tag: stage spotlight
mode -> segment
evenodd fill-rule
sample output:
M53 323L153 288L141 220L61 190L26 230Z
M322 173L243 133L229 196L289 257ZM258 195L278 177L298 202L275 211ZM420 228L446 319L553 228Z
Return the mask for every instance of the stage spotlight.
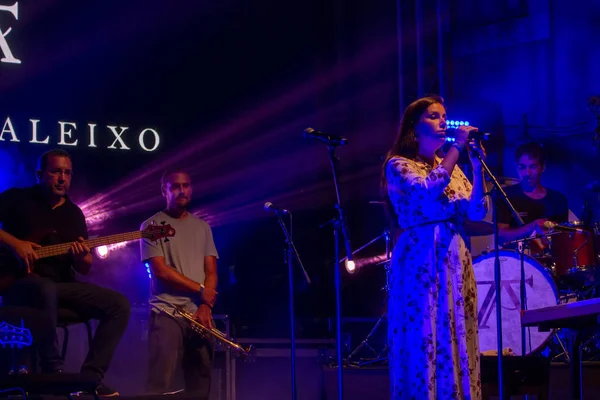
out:
M469 121L463 120L448 120L447 123L448 127L452 128L456 128L459 126L468 126L470 125Z
M345 267L348 273L353 274L356 270L355 261L351 260L346 260L345 263Z
M447 127L451 129L455 129L459 127L460 126L468 126L470 125L469 121L461 120L448 120L447 123ZM446 142L455 142L455 138L447 136L446 138Z
M365 267L373 265L381 265L385 264L390 261L385 253L384 254L378 255L373 257L359 258L352 261L345 261L345 266L348 273L353 274L359 270ZM391 258L391 252L389 257Z
M104 245L105 246L100 246L95 248L95 251L98 257L102 259L106 259L108 257L109 251L108 247Z

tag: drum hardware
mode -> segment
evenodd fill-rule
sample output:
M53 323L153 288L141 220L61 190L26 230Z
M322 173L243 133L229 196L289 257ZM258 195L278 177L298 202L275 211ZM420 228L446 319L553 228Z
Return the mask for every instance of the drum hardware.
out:
M563 331L563 328L557 328L553 334L553 339L548 345L547 352L547 356L551 361L556 362L563 362L568 364L570 361L570 356L566 345L564 344L565 338L560 336ZM578 301L578 294L570 290L562 290L559 299L559 304L564 304ZM554 349L556 345L560 348L558 350ZM555 355L553 351L558 351ZM562 356L565 358L561 360Z
M589 338L586 342L582 344L582 351L583 355L588 355L587 361L597 361L600 356L600 338L598 334L594 334L591 338Z
M561 294L559 303L562 304L581 301L600 297L600 283L586 286L580 289L564 289ZM562 329L557 329L554 335L554 346L551 345L549 349L549 356L552 361L569 363L570 359L567 347L563 343L568 339L568 335L561 337ZM582 361L596 361L600 359L600 332L589 333L590 336L582 342ZM556 346L560 347L557 350Z
M596 269L598 254L594 247L595 241L590 239L597 234L600 227L598 223L586 233L579 220L561 226L577 229L570 232L558 230L550 231L545 235L537 235L531 238L511 242L504 245L524 243L536 238L549 238L549 246L544 254L525 253L524 261L526 294L525 303L527 309L533 309L600 296L600 278L591 274L596 271L600 274L600 269ZM519 308L519 288L520 250L502 250L502 315L508 315L502 318L503 334L503 348L510 347L518 354L523 346L519 346L520 321L511 322L511 314ZM477 281L480 330L480 343L481 351L495 350L497 343L494 336L493 312L494 292L491 286L493 279L493 251L473 259L473 265ZM550 351L551 360L569 362L570 358L565 343L565 338L558 329L544 334L527 328L525 349L527 354ZM600 333L589 336L584 342L586 360L600 360ZM585 282L580 282L585 277Z
M572 232L564 231L558 233L554 232L551 241L550 250L552 262L554 269L554 276L559 285L563 287L564 294L561 298L561 303L583 300L600 297L600 284L595 274L598 270L597 266L600 262L597 251L598 229L597 223L589 229L580 221L573 221L569 223L558 225L572 229ZM600 334L594 332L582 343L582 359L586 361L595 361L600 359ZM554 345L558 345L557 353L550 358L554 361L563 361L569 364L570 358L559 331L555 335Z
M582 221L573 221L565 224L560 224L553 228L551 234L553 235L550 248L552 256L556 265L558 276L566 276L593 271L598 263L593 237L594 231L584 227ZM568 229L572 231L560 231L561 228Z
M574 292L577 299L577 301L589 299L599 297L598 295L598 291L600 288L600 283L596 283L591 285L585 286L583 288L579 289L574 289Z
M370 344L369 341L377 331L380 325L387 321L387 311L378 319L374 326L368 334L354 350L350 353L346 359L346 363L353 366L360 367L373 364L380 362L387 361L388 359L387 353L389 349L388 343L386 343L383 350L378 353ZM368 359L363 361L357 362L352 362L351 360L363 347L367 347L376 357L373 359Z
M556 263L552 257L547 255L543 255L541 256L537 255L535 256L531 256L537 261L546 268L546 269L551 276L555 278L557 277L557 270Z
M600 357L600 334L594 334L582 343L581 350L582 354L581 355L583 361L597 361ZM565 339L561 337L562 329L557 329L553 336L555 344L559 346L559 352L556 354L550 354L551 361L569 363L571 359L568 351L564 343Z
M563 343L563 342L558 334L558 332L555 332L554 335L563 352L559 354L554 357L553 357L552 361L554 361L558 359L561 355L565 355L566 361L568 364L570 361L570 357L568 351L565 347Z
M345 360L345 364L350 366L361 367L381 362L388 362L388 354L389 347L387 341L387 334L384 348L379 353L374 349L369 342L380 327L386 325L388 315L386 310L379 318L371 330L355 349L352 350ZM377 262L375 265L384 265L386 280L385 285L382 289L386 294L384 302L387 304L390 285L391 259L391 235L388 229L384 233L375 238L352 253L354 255L379 239L384 238L386 245L385 261ZM351 360L365 347L375 356L369 359L361 358L359 362ZM358 266L361 261L355 259ZM376 257L380 261L381 256ZM352 271L358 271L359 267Z

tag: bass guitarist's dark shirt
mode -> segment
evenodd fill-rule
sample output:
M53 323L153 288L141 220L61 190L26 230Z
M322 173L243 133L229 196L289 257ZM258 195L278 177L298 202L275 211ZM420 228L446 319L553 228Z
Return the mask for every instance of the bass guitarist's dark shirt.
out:
M76 241L79 236L87 240L88 236L86 221L82 210L67 197L65 203L53 210L43 196L42 188L38 185L26 188L13 188L0 193L0 221L3 230L20 239L34 241L42 245L58 244ZM34 272L39 275L60 282L69 282L75 280L75 275L72 265L72 257L68 254L44 258L36 261ZM4 273L15 270L15 262L14 257L2 257L2 260L13 259L4 265L0 266ZM11 254L6 249L2 249L4 254Z

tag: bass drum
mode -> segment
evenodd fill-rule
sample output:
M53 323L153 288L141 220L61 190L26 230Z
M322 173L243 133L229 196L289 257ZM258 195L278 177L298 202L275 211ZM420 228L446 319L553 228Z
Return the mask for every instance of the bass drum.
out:
M517 356L522 354L520 290L521 264L518 252L507 250L500 250L501 273L502 331L502 341L503 349L511 348ZM493 252L473 259L473 265L478 291L478 312L480 352L498 351L497 339L496 296L494 273L495 256ZM558 305L559 299L556 286L551 276L543 266L530 256L524 255L524 264L526 288L526 305L529 310ZM525 354L531 354L542 348L551 337L553 332L539 332L537 327L525 329L526 345Z

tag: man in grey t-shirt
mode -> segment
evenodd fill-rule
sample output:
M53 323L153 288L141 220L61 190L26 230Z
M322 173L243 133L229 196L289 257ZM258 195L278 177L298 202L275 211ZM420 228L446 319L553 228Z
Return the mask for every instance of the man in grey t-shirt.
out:
M142 230L151 224L170 224L175 230L175 236L166 241L154 242L144 239L140 242L142 262L147 264L151 270L152 296L150 302L152 306L149 331L150 356L147 388L148 394L164 394L173 391L172 387L179 362L183 362L185 385L185 391L197 395L201 398L209 394L210 388L213 352L212 344L192 331L187 321L172 315L173 305L181 306L193 314L195 319L206 327L212 327L211 310L216 300L217 272L216 265L217 253L209 225L204 221L190 214L187 210L192 194L192 185L188 173L178 170L164 172L161 181L161 191L167 202L166 209L157 213L145 221L141 226Z

